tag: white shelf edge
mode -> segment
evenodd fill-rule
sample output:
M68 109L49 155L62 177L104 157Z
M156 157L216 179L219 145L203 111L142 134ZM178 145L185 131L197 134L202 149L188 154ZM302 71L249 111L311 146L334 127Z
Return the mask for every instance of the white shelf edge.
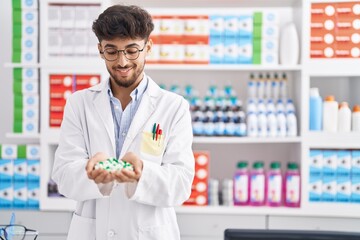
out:
M76 201L61 197L45 197L41 199L40 204L40 210L63 211L74 211L76 206Z
M195 136L197 137L194 137L193 143L202 144L209 144L214 143L219 144L240 143L260 143L258 144L265 143L299 143L303 142L301 137L297 137L267 138L246 137L201 137Z
M318 132L309 132L304 135L304 139L307 145L311 148L341 148L341 149L345 148L360 149L360 133L356 133L352 132L348 133L338 133Z
M304 68L308 71L310 77L322 77L326 76L330 77L345 76L360 76L360 70L359 66L360 64L360 59L310 59Z
M21 139L34 140L38 140L40 139L40 135L39 133L37 134L32 134L16 133L6 133L6 135L4 135L8 138L15 139Z
M28 63L11 63L7 62L9 63L4 63L4 67L7 68L40 68L41 66L41 64L39 63L32 63L34 64Z
M241 64L158 64L148 63L145 68L145 70L195 70L202 71L200 70L215 71L280 71L298 71L302 70L302 65L263 65Z

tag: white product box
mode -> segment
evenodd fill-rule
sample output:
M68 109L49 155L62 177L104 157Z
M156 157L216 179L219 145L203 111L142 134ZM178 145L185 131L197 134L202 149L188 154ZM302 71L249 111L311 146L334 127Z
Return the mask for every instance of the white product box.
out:
M238 17L236 16L225 16L224 21L225 32L225 36L226 38L231 37L237 37L239 33L238 21ZM225 40L226 42L226 39Z
M347 177L337 177L337 188L336 201L343 202L349 202L351 198L351 179L349 174Z
M209 61L209 48L207 44L186 44L185 47L185 56L184 60L185 62L194 63L208 63Z
M27 119L23 120L22 127L22 132L28 134L34 134L39 133L39 122L36 118L36 120L25 120Z
M24 9L38 9L38 1L36 0L21 0L21 8Z
M0 159L0 182L5 182L12 181L14 172L13 160L9 159Z
M63 31L61 33L61 55L66 56L73 56L74 54L74 31L71 29L63 29Z
M309 153L309 167L310 175L321 175L323 166L323 154L322 150L318 150L312 149Z
M322 195L321 200L324 201L336 201L337 187L336 177L323 177L322 191Z
M25 80L39 80L38 70L35 68L23 68L22 71L22 79Z
M351 169L351 151L349 150L338 150L337 155L337 174L344 175L350 175Z
M48 50L49 56L57 56L61 54L61 35L59 30L57 29L49 29L48 36Z
M210 44L209 42L210 48L209 50L210 54L210 63L223 63L224 59L224 53L225 49L224 42L222 37L211 36L210 39Z
M38 11L35 9L24 9L21 11L22 17L22 23L34 25L37 25L38 21Z
M13 201L13 183L11 182L0 182L0 209L7 209L12 207Z
M25 39L25 37L21 39L21 47L23 51L29 51L33 52L36 51L37 53L38 49L38 42L37 38L33 37L26 37Z
M17 159L13 160L13 178L15 182L25 182L27 179L27 160L25 159Z
M184 34L184 20L179 18L167 18L165 19L161 19L160 26L160 35L169 35L180 36Z
M66 29L73 29L75 26L75 7L73 6L61 6L60 9L60 24L61 28Z
M87 7L88 15L88 24L87 24L91 30L92 25L94 20L97 19L100 13L101 7L99 6L89 6Z
M360 203L360 177L352 177L351 182L351 201L354 202Z
M232 64L237 63L238 55L238 45L235 37L225 37L224 48L224 62L227 63Z
M252 37L253 35L253 16L251 15L240 15L238 19L238 35L241 37Z
M237 62L243 64L250 64L252 63L253 53L253 45L252 38L243 37L245 38L240 37L239 41L238 50L238 57Z
M23 111L22 115L24 120L38 120L39 118L39 108L37 107L23 107L22 111Z
M48 8L48 19L47 23L49 28L60 28L61 26L61 7L59 6L53 5L49 5Z
M352 158L351 163L352 161L351 172L352 176L356 176L360 178L360 150L353 150L352 153Z
M39 160L40 158L40 147L39 145L27 144L26 147L26 158L29 160Z
M36 80L23 80L22 83L22 93L25 94L38 94L38 81Z
M38 36L38 26L36 25L31 25L23 23L21 27L21 31L22 33L21 37L24 38L35 38L35 40Z
M13 144L3 144L1 150L1 159L16 159L17 157L17 145Z
M216 37L223 37L225 34L225 20L223 16L215 15L211 15L209 18L209 33L211 37L215 36Z
M265 10L263 11L262 12L262 21L263 25L278 25L279 23L279 16L278 12L275 11Z
M27 187L27 207L30 208L39 208L40 193L40 189L39 182L28 182Z
M40 160L34 160L28 159L27 162L27 181L30 182L38 182L40 179Z
M15 181L13 185L13 207L16 208L26 208L27 206L27 189L26 182L22 181L22 182Z
M261 40L262 48L262 52L271 52L277 54L278 54L279 48L279 39L269 38L265 38Z
M279 58L278 53L272 52L262 52L261 55L261 64L264 65L275 65L279 64Z
M279 27L274 25L263 25L262 28L262 38L264 39L269 38L274 39L278 39L279 37Z
M75 41L73 41L74 49L74 54L78 56L84 56L88 54L88 48L87 50L88 43L87 30L80 30L76 29L74 33L73 39L75 39Z
M312 201L320 201L322 196L322 179L320 175L310 175L309 180L308 190L309 192L309 200Z
M87 6L75 6L74 25L76 29L87 29L91 28L91 25L88 25L89 22L88 17L89 13L88 8Z
M98 40L92 31L88 31L88 42L87 51L89 56L99 56L99 51L97 45L98 47Z
M198 35L204 36L208 36L209 34L209 20L206 18L196 18L192 19L185 19L184 22L184 34L189 36L200 36Z
M23 52L22 50L21 57L21 62L23 63L34 64L38 62L38 51L28 51L24 50Z
M323 150L323 173L325 177L328 176L332 176L336 174L337 166L337 151L335 150Z
M23 99L23 107L39 107L39 98L38 94L24 94L22 95Z
M158 36L160 34L160 30L161 22L160 16L159 16L153 15L155 16L152 16L154 27L154 28L151 34L153 36Z
M162 44L160 47L160 61L171 62L183 62L184 60L184 55L185 51L184 49L185 47L183 46L185 45L173 43L175 44Z
M160 45L158 44L153 44L151 50L150 54L149 52L146 58L147 61L156 62L158 62L160 59Z

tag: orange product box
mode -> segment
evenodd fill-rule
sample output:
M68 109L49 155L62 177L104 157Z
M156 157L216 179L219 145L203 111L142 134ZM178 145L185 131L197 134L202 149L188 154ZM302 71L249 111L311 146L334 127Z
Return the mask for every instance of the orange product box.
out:
M314 3L312 4L311 5L311 21L312 23L314 19L316 21L319 19L331 19L335 20L336 16L336 8L337 4L335 3Z
M184 37L187 38L191 38L193 39L205 37L208 38L209 34L209 17L206 15L196 15L192 16L188 15L190 16L182 16L179 18L183 19L184 23Z
M340 2L336 4L336 11L337 17L339 20L344 18L351 19L359 19L360 17L360 2L358 1L356 2Z
M180 16L174 15L161 15L160 17L159 15L160 21L159 32L159 36L172 36L177 38L181 37L184 33L184 21Z
M52 87L51 85L50 90L50 98L61 99L67 99L67 97L71 95L73 91L71 90L73 89L69 89L61 87Z
M78 90L86 88L91 87L100 83L100 75L76 75L75 80L76 78L76 90Z
M320 43L321 44L315 43L311 43L310 50L310 57L313 58L335 58L336 43L330 44L331 45Z
M53 112L62 112L64 111L65 103L66 105L66 100L62 98L51 98L50 101L50 111Z
M312 21L311 22L311 36L313 31L318 32L318 31L321 32L335 31L336 27L336 21L331 19L320 19L322 20Z
M335 32L324 32L316 31L315 33L310 36L310 40L311 44L333 44L335 41L336 36Z
M72 89L73 83L75 76L71 74L51 74L49 77L49 79L50 85L67 87L68 88Z
M50 112L49 123L50 127L60 127L63 117L63 112Z
M183 63L184 59L185 50L184 48L185 46L184 45L177 42L173 42L172 44L162 44L160 45L159 54L159 63L169 64L173 64L173 63L177 64L179 63Z
M161 33L160 32L161 16L157 15L152 15L153 25L154 23L154 28L151 34L151 35L156 36L157 36Z
M208 45L201 42L193 44L188 44L184 45L185 47L184 59L184 63L193 64L208 64L209 62L210 56L209 51L209 47Z
M354 29L352 25L351 26L347 25L346 26L348 26L349 27L345 27L345 25L344 23L343 27L338 27L336 31L337 35L337 36L344 37L350 37L354 34L360 34L360 25L359 25L359 29ZM359 20L359 24L360 24L360 18Z
M189 198L189 199L184 202L184 205L191 205L204 206L208 205L208 197L206 192L204 193L192 192Z
M355 44L348 42L337 42L337 47L335 51L335 54L337 58L359 58L360 56L360 48L359 44Z

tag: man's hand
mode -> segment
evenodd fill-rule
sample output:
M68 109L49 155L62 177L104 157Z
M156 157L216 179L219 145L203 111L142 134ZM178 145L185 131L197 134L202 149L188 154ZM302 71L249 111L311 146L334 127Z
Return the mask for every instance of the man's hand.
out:
M96 184L101 183L105 184L110 182L114 180L114 179L111 173L105 170L101 169L94 169L95 164L101 161L104 161L109 158L105 153L99 152L98 152L91 158L89 160L86 167L88 178L95 181Z
M120 159L127 162L133 165L134 170L133 171L126 169L122 169L117 171L113 173L115 179L119 182L132 182L139 181L139 180L141 176L143 167L143 163L141 159L134 153L132 152L128 152Z

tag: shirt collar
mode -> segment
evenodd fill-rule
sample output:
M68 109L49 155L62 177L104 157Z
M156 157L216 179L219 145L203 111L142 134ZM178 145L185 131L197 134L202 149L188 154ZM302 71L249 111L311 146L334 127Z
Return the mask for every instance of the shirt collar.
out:
M143 79L139 84L130 94L131 98L135 101L137 101L142 98L141 97L147 88L148 84L148 78L144 73ZM115 97L114 96L111 89L110 84L110 77L108 80L108 85L107 83L108 88L107 92L110 97L111 98Z

